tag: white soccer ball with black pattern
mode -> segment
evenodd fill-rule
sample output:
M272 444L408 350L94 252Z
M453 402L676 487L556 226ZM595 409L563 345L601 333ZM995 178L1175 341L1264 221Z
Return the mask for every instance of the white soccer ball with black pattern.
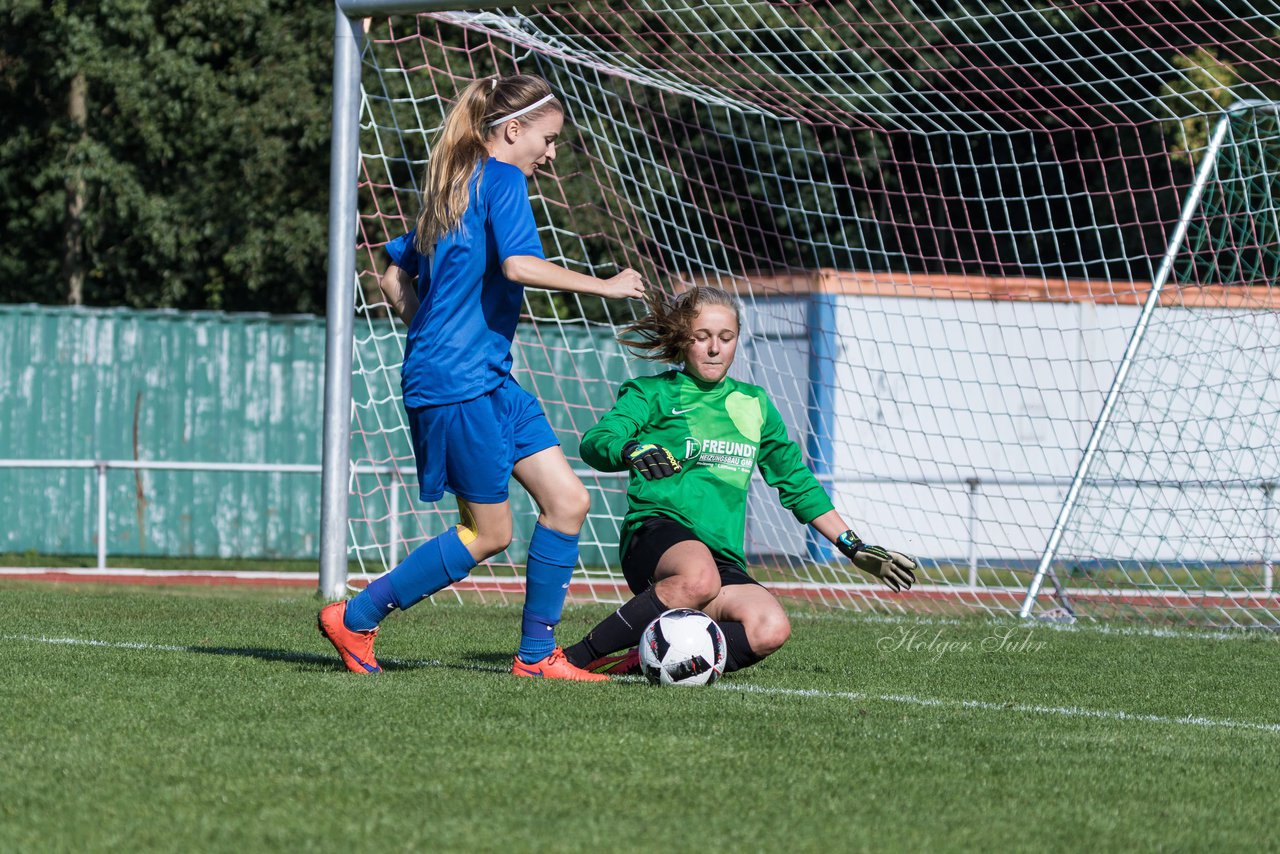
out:
M703 612L687 608L677 608L665 612L647 626L643 633L639 646L639 658L642 671L651 683L657 685L707 685L713 683L723 674L726 661L726 642L723 632L715 622Z

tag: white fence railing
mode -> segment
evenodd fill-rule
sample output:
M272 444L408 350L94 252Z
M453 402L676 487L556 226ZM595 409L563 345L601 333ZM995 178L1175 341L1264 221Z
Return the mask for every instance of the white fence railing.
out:
M97 568L105 570L107 555L108 504L108 472L112 470L151 470L217 472L286 473L320 475L321 464L184 462L180 461L7 459L0 459L0 469L94 469L97 474L97 529L96 534L97 556ZM398 470L388 466L363 466L356 469L359 474L398 474ZM396 501L399 490L392 490L392 502Z
M96 514L98 523L96 532L97 568L106 570L108 514L108 472L112 470L151 470L217 472L309 474L321 475L322 464L184 462L178 461L98 460L13 459L0 459L0 469L94 469L97 474ZM352 475L391 475L392 481L388 499L388 516L390 528L388 534L389 566L399 563L399 552L403 539L398 529L404 481L416 479L416 470L387 465L364 465L353 466ZM577 472L580 477L617 477L626 474L603 474L583 469ZM315 520L319 526L319 512Z
M111 470L149 470L299 474L320 475L323 467L318 464L184 462L178 461L0 459L0 469L94 469L97 475L96 530L97 568L106 570L107 548L108 496L107 474ZM1031 478L981 478L975 475L961 478L900 478L857 475L823 474L818 477L830 489L840 483L912 484L963 488L966 494L965 534L968 541L965 558L968 570L968 586L979 587L977 539L978 507L983 487L1036 486L1063 486L1066 481L1059 477ZM352 468L350 475L391 475L392 481L388 499L388 567L397 565L403 538L398 528L405 481L416 480L416 471L395 466L363 464ZM1254 481L1221 483L1215 485L1241 489L1262 489L1269 513L1277 508L1274 499L1277 484L1269 479ZM1276 544L1273 539L1262 557L1264 591L1270 595L1275 585ZM603 473L587 469L574 469L575 473L586 482L626 478L626 472ZM1138 487L1190 487L1190 483L1134 481L1114 481Z

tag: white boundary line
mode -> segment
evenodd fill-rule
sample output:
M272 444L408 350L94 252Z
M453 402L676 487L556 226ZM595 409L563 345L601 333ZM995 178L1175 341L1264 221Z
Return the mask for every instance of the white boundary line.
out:
M1011 712L1098 720L1241 730L1280 734L1280 724L1251 722L1191 715L1180 717L1081 708L922 697L899 694L868 694L810 689L771 688L744 684L720 683L713 687L718 690L771 696L846 700L852 702L887 702L929 708L943 708L1001 712ZM248 650L244 648L187 646L138 642L114 642L77 638L22 635L2 635L0 640L101 648L233 655L251 652L259 657L296 661L334 662L333 656L301 652L294 653L261 649ZM385 663L407 667L446 667L483 672L506 673L506 668L468 664L450 665L438 660L382 659Z
M891 625L960 626L988 625L994 627L1016 627L1037 630L1042 629L1057 632L1095 634L1122 636L1211 640L1239 640L1273 642L1280 637L1277 631L1280 627L1244 626L1233 628L1211 629L1128 626L1086 622L1066 623L1047 621L1024 620L1011 615L1003 618L974 612L969 617L951 617L916 614L895 615L857 611L811 611L798 609L787 614L792 621L854 621L862 623L881 623Z
M126 567L0 567L0 576L22 577L49 574L63 574L92 580L96 577L179 578L185 577L255 581L283 581L319 585L318 573L306 571L294 572L239 570L173 570ZM1079 599L1157 599L1167 602L1182 600L1195 603L1199 600L1222 600L1255 604L1258 608L1280 604L1280 592L1231 591L1133 590L1080 589L1071 591ZM785 592L830 592L874 598L887 593L882 586L868 580L851 582L767 581L768 588ZM943 594L962 602L965 595L983 598L1022 597L1026 588L1005 586L976 586L925 582L913 585L913 592ZM523 585L526 578L518 573L508 576L479 577L467 580L477 585L504 584ZM626 588L624 580L585 577L574 580L574 584L596 587ZM356 573L362 578L373 579L384 573Z
M1252 730L1280 734L1280 724L1260 723L1210 718L1194 715L1175 717L1075 707L1061 707L966 700L938 699L895 694L871 695L852 692L833 692L808 689L765 688L747 685L722 685L723 689L772 695L847 699L854 702L875 701L899 703L931 708L954 708L990 711L1009 711L1034 714L1116 721L1151 723Z
M284 582L299 586L315 586L318 582L318 574L306 572L204 570L171 570L128 568L43 567L0 567L0 577L22 578L57 573L91 581L108 577L121 577L165 579L197 579ZM1066 623L1016 620L1019 625L1070 633L1077 632L1129 636L1234 640L1280 637L1280 626L1243 626L1233 629L1212 629L1124 626L1087 622ZM862 622L908 623L922 625L962 625L984 620L993 625L1010 625L1007 620L975 612L969 620L920 614L886 615L856 609L823 613L809 613L800 609L790 615L793 620L856 620ZM768 588L783 591L817 588L831 589L831 585L802 582L770 582ZM625 582L585 578L572 582L575 588L585 587L593 593L596 587L620 588ZM524 576L504 576L493 579L494 583L524 583ZM856 590L873 599L880 590L870 584ZM937 585L916 585L917 590L950 589ZM855 592L855 584L849 586L851 592ZM488 579L479 579L477 583L485 583Z
M318 587L318 574L313 572L202 570L174 570L115 567L100 568L92 567L0 567L0 577L23 577L55 574L72 576L91 581L97 578L135 577L141 579L193 578L259 581L281 581L303 583Z

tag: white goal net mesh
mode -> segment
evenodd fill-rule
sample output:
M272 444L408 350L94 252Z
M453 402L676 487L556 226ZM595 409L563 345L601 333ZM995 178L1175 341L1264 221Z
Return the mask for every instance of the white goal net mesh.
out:
M530 186L548 259L602 277L629 265L665 291L713 281L741 294L748 314L735 375L766 387L842 513L867 540L920 555L924 575L911 594L891 594L848 570L791 518L761 481L752 492L747 546L754 573L778 592L851 609L1017 612L1047 545L1218 121L1230 124L1165 286L1053 555L1035 613L1068 605L1078 616L1270 627L1280 625L1274 582L1280 474L1280 224L1277 187L1280 12L1274 2L1243 4L1231 17L1183 3L1011 4L585 2L545 8L407 16L369 22L364 52L351 548L366 575L378 574L454 520L452 502L420 506L398 386L404 333L377 294L385 243L412 226L430 142L454 96L475 76L518 71L546 76L568 109L565 146ZM626 482L578 463L577 440L612 403L618 382L656 369L629 359L613 339L634 306L530 291L515 351L517 378L538 395L593 498L575 597L619 601L616 540ZM458 591L519 602L523 551L536 511L515 488L516 542Z

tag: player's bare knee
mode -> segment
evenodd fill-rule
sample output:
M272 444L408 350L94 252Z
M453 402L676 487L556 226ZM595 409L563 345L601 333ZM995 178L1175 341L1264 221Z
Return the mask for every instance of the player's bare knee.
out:
M718 570L714 566L678 575L681 582L680 586L683 599L682 605L672 607L687 607L702 609L720 593L721 585Z
M485 556L479 558L479 560L485 560L506 550L512 541L512 530L509 525L504 528L492 530L484 529L478 530L474 543L473 554L478 551Z
M748 629L748 637L753 651L760 656L766 656L775 652L782 647L789 638L791 633L790 623L785 614L781 613L774 615L769 615L753 623Z
M656 588L661 601L669 608L689 608L702 609L717 596L721 587L718 572L713 568L709 571L693 569L670 576L659 582Z
M692 596L698 603L695 607L700 609L706 606L720 594L721 584L718 571L714 570L709 572L702 573L698 576L692 591Z
M504 541L493 540L487 541L482 540L478 542L483 556L478 556L477 560L481 562L497 555L505 551L510 544L511 540L509 538Z
M585 487L580 483L574 488L564 490L556 495L554 502L544 512L553 529L566 531L576 531L580 529L590 509L590 495Z
M569 511L580 525L586 518L589 512L591 503L590 494L584 485L579 484L577 488L572 491Z
M585 487L579 482L575 486L557 490L549 499L545 497L539 500L540 517L539 522L544 526L563 533L573 535L579 532L587 516L590 506L590 497Z

